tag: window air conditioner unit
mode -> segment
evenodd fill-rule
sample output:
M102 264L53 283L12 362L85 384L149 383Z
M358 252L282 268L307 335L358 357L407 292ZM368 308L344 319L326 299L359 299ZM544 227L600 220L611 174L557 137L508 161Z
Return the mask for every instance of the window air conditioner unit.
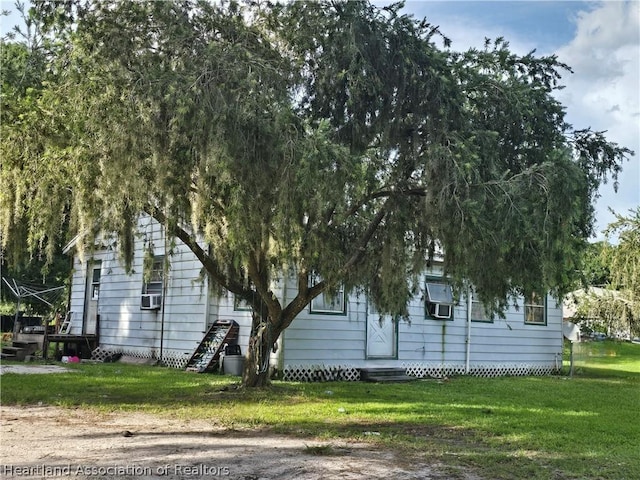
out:
M141 310L158 310L161 308L162 300L162 294L142 294L141 299Z
M430 314L435 318L447 319L451 318L452 312L452 305L436 303L432 303L430 306Z

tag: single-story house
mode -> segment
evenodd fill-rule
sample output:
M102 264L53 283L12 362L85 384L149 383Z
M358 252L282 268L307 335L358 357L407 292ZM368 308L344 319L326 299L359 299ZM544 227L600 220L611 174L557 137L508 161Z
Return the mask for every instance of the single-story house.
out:
M360 367L402 367L407 373L418 377L469 374L484 376L546 374L559 370L562 365L562 306L549 296L538 296L511 306L506 313L506 318L490 318L470 295L456 300L438 268L425 272L423 291L409 305L410 320L394 322L377 314L365 294L340 291L336 297L318 296L280 337L277 351L270 361L285 380L310 380L318 377L358 380ZM243 354L248 345L252 313L230 293L217 295L209 288L200 263L189 249L178 240L169 248L161 225L148 217L141 217L136 241L133 271L128 275L119 260L117 251L107 238L87 259L75 254L70 297L70 334L96 335L99 340L98 357L113 353L160 359L169 366L184 368L213 322L219 319L234 320L239 326L238 343ZM295 283L284 277L274 287L284 305L291 297ZM144 250L153 249L153 266L143 262ZM162 265L166 260L169 266L164 275ZM67 249L71 255L74 251L71 244Z

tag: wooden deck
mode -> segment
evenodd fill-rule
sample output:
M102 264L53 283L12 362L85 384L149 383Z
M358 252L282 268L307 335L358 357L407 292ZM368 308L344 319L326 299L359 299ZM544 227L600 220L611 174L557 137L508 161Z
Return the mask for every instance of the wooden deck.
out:
M54 343L56 344L56 354L58 354L60 344L63 344L62 354L65 355L72 353L74 353L82 358L86 358L98 345L98 336L93 334L50 334L45 336L43 350L43 359L47 359L48 348L49 344Z

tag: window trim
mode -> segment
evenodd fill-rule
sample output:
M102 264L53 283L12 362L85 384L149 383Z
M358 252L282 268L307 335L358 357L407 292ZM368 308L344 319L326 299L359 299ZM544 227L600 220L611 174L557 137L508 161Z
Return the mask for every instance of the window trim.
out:
M96 263L91 266L91 276L90 299L93 301L98 301L100 293L101 273L101 267L102 269L101 263Z
M312 299L309 303L309 313L312 314L346 316L347 314L347 297L343 282L341 283L336 294L337 298L340 294L342 297L342 310L319 308L314 307L314 301L320 298L324 298L327 292L323 292ZM312 286L316 284L321 278L316 274L311 274L309 280L309 285ZM328 303L323 299L323 306Z
M524 309L523 307L524 323L526 325L543 326L547 326L548 322L547 315L547 295L539 295L535 292L531 292L530 294L525 294L523 301ZM528 321L528 310L533 308L538 309L542 309L542 322L532 321ZM536 297L540 297L542 303L531 303Z
M144 277L147 272L145 271L143 275L142 295L162 295L164 288L164 278L165 274L164 263L165 259L164 255L154 255L149 280L145 282ZM153 280L154 274L159 274L159 279ZM158 264L160 268L157 267Z
M482 323L494 323L494 319L489 315L487 315L483 305L479 300L475 300L472 295L471 302L471 316L470 320L473 322ZM478 306L483 312L483 317L485 318L480 318L474 317L474 306Z

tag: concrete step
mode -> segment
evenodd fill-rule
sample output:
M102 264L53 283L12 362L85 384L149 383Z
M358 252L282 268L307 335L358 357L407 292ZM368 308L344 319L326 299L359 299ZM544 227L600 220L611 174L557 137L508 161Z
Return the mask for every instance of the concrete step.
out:
M3 347L2 348L2 352L5 353L16 353L16 352L24 350L24 348L15 346L5 346Z
M415 379L414 377L407 376L405 368L399 367L375 367L371 368L360 368L360 376L361 380L366 381L380 382L383 381L409 381Z
M17 358L15 354L12 354L3 352L1 353L0 354L0 358L8 360L17 360Z
M390 383L409 382L417 380L417 378L412 376L404 375L387 375L383 376L369 376L365 379L363 381L371 382L376 383Z
M15 360L22 361L26 360L26 356L30 354L29 349L24 348L20 347L11 346L7 346L2 348L2 355L7 355L2 358L11 358Z
M38 347L39 346L38 342L20 341L13 341L12 344L13 347L26 348Z

